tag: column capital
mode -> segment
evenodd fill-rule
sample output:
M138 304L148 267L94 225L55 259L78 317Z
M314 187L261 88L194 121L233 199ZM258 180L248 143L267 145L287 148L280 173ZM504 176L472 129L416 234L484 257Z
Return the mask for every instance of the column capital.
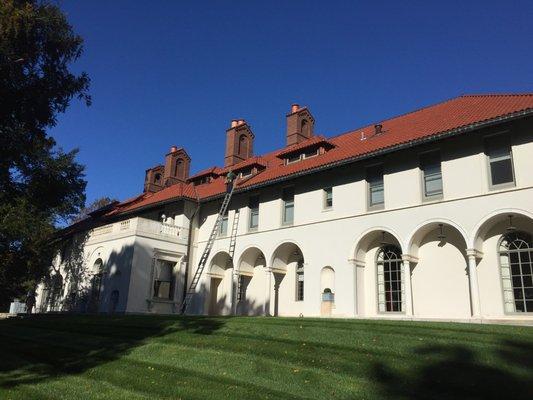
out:
M360 260L353 258L349 258L348 261L351 264L355 267L361 267L361 268L365 267L365 262L364 260Z
M419 260L418 257L407 254L402 254L401 257L402 257L402 261L406 261L416 263L418 263Z
M477 259L483 258L484 253L476 249L472 248L469 249L466 249L466 255L469 257L473 257Z

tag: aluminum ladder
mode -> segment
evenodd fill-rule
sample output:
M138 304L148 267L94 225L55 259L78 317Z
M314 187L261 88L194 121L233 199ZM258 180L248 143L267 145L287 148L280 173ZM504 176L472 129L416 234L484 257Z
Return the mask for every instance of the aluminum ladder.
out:
M185 298L181 306L180 314L185 314L189 305L193 297L196 292L196 288L199 282L213 246L215 240L218 234L219 228L226 213L235 187L234 183L230 192L226 193L214 225L205 248L203 252L192 280L187 291Z
M235 251L236 243L236 239L237 233L240 214L240 209L236 209L233 220L231 235L230 237L229 254L231 260L233 263L233 258Z

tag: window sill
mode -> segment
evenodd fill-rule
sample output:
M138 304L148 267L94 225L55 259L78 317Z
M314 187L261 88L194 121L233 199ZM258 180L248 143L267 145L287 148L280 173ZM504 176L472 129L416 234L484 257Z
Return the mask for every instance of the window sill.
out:
M368 212L379 211L386 209L384 204L378 204L376 205L368 206L367 209Z
M258 227L253 227L255 228L248 228L248 233L254 233L258 231Z
M423 203L427 203L438 202L443 200L443 194L439 194L437 195L427 196L423 196L422 201Z
M491 192L503 191L504 190L514 188L516 187L516 183L514 182L510 182L508 183L504 183L496 185L489 185L488 190Z
M294 225L294 222L282 222L281 226L284 227L290 227Z
M327 208L323 208L322 211L323 212L329 212L333 211L333 207L325 207Z

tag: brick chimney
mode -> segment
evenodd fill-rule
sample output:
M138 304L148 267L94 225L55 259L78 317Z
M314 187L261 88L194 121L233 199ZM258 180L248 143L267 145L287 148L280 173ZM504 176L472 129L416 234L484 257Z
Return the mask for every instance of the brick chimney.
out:
M315 120L307 108L308 107L301 107L297 104L292 104L290 113L286 115L287 123L287 130L286 134L287 142L287 146L299 143L312 137L314 133L314 124Z
M226 144L224 164L227 167L236 164L253 156L253 145L254 135L250 127L245 120L240 119L238 120L232 120L230 128L226 130Z
M164 174L163 179L165 187L180 182L184 182L189 178L190 164L191 160L186 151L182 148L177 148L177 146L172 146L169 153L165 156Z
M164 186L163 178L164 174L164 165L160 165L146 170L145 180L144 185L144 192L148 192L153 193L161 190Z

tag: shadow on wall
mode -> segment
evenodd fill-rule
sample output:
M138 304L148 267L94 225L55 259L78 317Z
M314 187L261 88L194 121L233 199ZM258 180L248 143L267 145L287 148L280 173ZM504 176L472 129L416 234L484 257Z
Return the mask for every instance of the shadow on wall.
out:
M501 341L497 362L489 366L480 362L470 348L459 345L434 345L417 348L413 353L413 357L429 361L424 362L422 366L412 369L408 373L395 371L384 363L375 363L374 368L374 374L376 379L385 395L395 398L424 399L520 399L530 398L533 391L533 348L530 344L511 340Z
M61 259L63 263L61 270L53 269L49 277L44 280L42 293L37 308L37 312L106 313L124 313L126 310L134 252L134 245L123 246L119 251L114 250L107 256L96 256L90 259L85 258L84 247L89 235L78 235L63 243L61 250ZM146 287L146 297L148 297L151 283L151 264L147 263L146 268L140 269L138 276ZM150 259L147 250L137 245L136 250L140 259Z
M187 312L188 315L195 314L204 314L212 316L232 315L233 313L232 307L229 306L230 302L227 293L219 295L215 290L210 290L205 284L201 284L195 295ZM264 303L246 298L236 301L234 308L236 315L259 316L263 315L264 311ZM236 291L234 291L236 297Z
M222 319L215 319L204 317L194 317L124 316L113 317L106 316L34 315L0 320L0 352L2 359L0 366L0 387L8 388L20 385L38 383L52 378L56 379L60 376L77 374L94 367L120 358L131 349L142 344L148 339L180 332L187 334L209 335L222 328L226 322Z

